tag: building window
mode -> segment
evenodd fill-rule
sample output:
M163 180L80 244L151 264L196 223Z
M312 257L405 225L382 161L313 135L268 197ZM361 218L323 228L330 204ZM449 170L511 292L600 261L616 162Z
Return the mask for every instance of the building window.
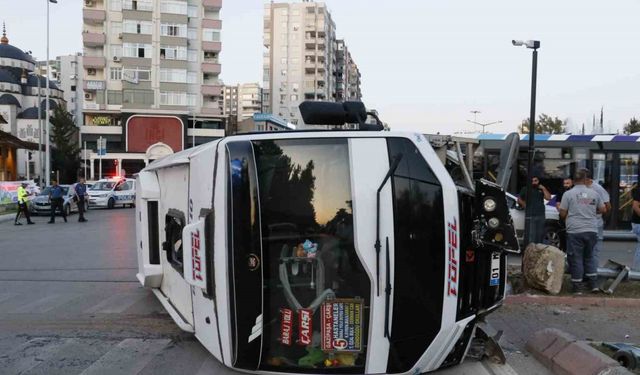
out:
M187 38L191 40L193 40L197 39L198 35L197 32L198 32L197 28L188 28L187 33Z
M123 21L123 31L127 33L140 34L153 34L153 26L152 22L148 21L128 20Z
M219 30L209 29L204 29L202 30L203 36L203 41L217 42L220 41L220 32Z
M187 93L183 92L160 92L160 105L187 106Z
M127 10L149 11L153 11L153 4L152 0L123 0L122 5L122 9Z
M198 6L192 5L188 5L187 12L188 17L199 17L199 10Z
M75 92L76 90L76 86L74 85L73 84L70 88L72 92Z
M198 82L198 73L196 72L191 71L187 72L187 83L192 84L197 84Z
M110 80L122 80L122 68L118 67L111 67L110 70Z
M184 69L170 69L164 68L160 70L160 82L187 83L187 71Z
M112 105L122 105L122 91L116 90L108 90L107 93L107 104Z
M199 94L189 93L187 95L187 105L191 107L196 107L197 105L197 101Z
M127 57L148 58L152 58L152 48L150 44L134 43L123 43L123 56Z
M290 96L291 101L297 101L298 99L298 95L294 95L296 94Z
M164 23L162 24L161 25L161 35L163 36L186 37L187 37L187 25L185 24L174 24Z
M118 57L118 58L123 56L123 46L121 45L112 45L111 48L112 57Z
M122 24L121 22L113 21L110 24L110 30L112 38L119 38L121 33L122 33Z
M120 0L112 0L108 3L110 4L109 10L110 8L110 11L121 12L123 7L122 6L122 1Z
M129 104L154 105L154 92L150 90L123 90L123 103Z
M160 7L160 11L163 13L179 14L186 15L188 14L188 10L187 3L183 1L178 1L162 0Z
M188 50L187 53L187 57L188 61L193 62L198 62L198 50Z
M122 74L122 80L129 82L136 83L140 81L150 81L151 71L147 68L141 68L137 67L133 68L123 69Z
M162 46L160 50L160 59L179 60L187 60L187 48L182 46Z

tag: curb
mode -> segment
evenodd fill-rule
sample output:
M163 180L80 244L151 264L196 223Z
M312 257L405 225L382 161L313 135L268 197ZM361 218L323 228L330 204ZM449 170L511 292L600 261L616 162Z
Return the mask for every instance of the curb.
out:
M506 304L533 304L533 303L549 305L562 305L585 306L620 307L635 307L640 308L640 299L632 298L581 297L565 296L532 295L528 294L521 294L519 295L512 295L506 296L505 301Z
M0 223L9 221L14 220L15 216L15 213L11 214L6 214L0 215Z
M623 375L627 374L632 375L632 373L623 367L616 361L592 347L587 342L579 341L574 337L560 330L547 328L536 333L526 344L525 348L538 360L555 374L560 375L609 375L618 374Z

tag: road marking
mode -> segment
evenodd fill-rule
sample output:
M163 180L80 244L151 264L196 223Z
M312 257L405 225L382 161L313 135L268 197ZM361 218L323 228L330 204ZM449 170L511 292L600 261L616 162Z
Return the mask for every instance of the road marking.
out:
M3 374L21 374L37 366L48 359L52 357L59 351L61 344L65 341L71 339L45 338L35 338L22 345L12 352L0 356L0 366Z
M131 374L135 374L142 370L154 357L158 353L162 350L172 341L168 339L156 339L152 340L138 339L125 339L115 347L100 358L89 367L83 371L80 375L94 375Z

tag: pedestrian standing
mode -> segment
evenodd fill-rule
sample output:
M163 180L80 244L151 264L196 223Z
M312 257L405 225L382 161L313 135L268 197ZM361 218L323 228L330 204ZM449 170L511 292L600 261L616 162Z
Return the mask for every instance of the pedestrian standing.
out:
M532 186L532 193L531 197L527 197L527 187L525 186L521 191L519 195L518 202L520 206L526 209L527 205L531 205L531 222L529 230L529 243L543 243L544 238L545 218L545 205L544 200L551 200L551 195L547 189L542 184L541 186L539 177L535 176L531 180Z
M636 236L638 242L635 253L633 263L631 268L636 271L640 271L640 186L636 184L636 187L632 191L633 202L632 205L632 229Z
M599 184L592 179L591 171L587 170L587 186L595 191L600 196L601 200L605 207L604 211L602 213L598 213L597 218L598 224L597 231L597 240L595 250L596 264L599 264L599 255L603 248L603 237L604 225L603 214L605 214L609 211L611 207L610 200L610 196L608 192Z
M51 211L51 215L50 219L48 223L51 224L55 223L55 215L56 209L60 209L63 218L65 223L67 222L66 213L64 209L64 199L63 201L64 192L63 187L59 186L57 180L52 180L52 185L50 188L49 196Z
M565 178L563 181L563 188L556 196L556 207L559 212L560 209L560 205L563 196L565 192L573 188L573 180L570 178ZM567 246L566 224L564 219L560 218L559 222L560 226L559 236L561 245L563 250L566 252Z
M36 224L31 221L28 206L28 196L31 194L26 191L27 183L22 183L17 190L18 206L18 210L15 218L14 225L22 225L19 220L20 220L20 216L21 212L27 219L27 224Z
M78 183L75 184L74 188L77 206L78 206L79 218L78 222L85 222L87 221L84 216L85 204L87 195L87 191L85 182L85 178L81 176L79 179Z
M586 277L589 287L592 292L598 291L597 282L597 265L594 253L597 240L597 214L605 209L600 197L594 190L586 186L588 173L585 169L579 169L574 178L574 188L564 193L560 206L560 216L566 220L567 234L567 254L571 276L573 294L580 294L582 290L582 280Z

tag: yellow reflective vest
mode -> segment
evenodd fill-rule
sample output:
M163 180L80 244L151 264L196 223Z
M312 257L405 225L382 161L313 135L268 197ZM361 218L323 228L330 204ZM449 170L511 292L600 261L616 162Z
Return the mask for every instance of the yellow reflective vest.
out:
M21 203L27 203L27 200L28 194L25 188L21 186L17 189L18 202Z

